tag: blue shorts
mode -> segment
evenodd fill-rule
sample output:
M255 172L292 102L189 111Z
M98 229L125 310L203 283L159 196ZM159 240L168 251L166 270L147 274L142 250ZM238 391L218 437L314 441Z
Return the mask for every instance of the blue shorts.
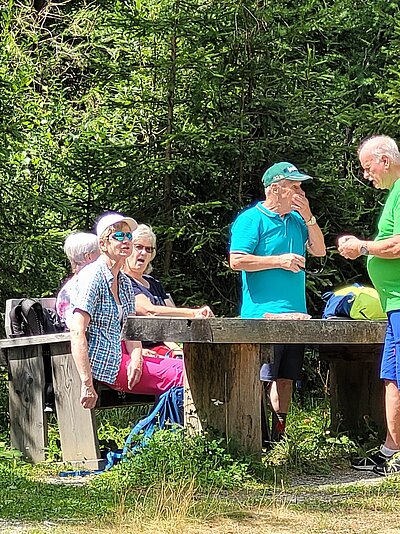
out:
M395 381L400 390L400 310L396 310L394 311L388 312L388 322L381 360L380 378L386 380Z
M288 379L295 381L301 379L301 374L304 357L304 345L292 344L287 344L283 345L274 345L274 359L273 363L266 363L262 364L260 372L260 381L274 381L279 378Z

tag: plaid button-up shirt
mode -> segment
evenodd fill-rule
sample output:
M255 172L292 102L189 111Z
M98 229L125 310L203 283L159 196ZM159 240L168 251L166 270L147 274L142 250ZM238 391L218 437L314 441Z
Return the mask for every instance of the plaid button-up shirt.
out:
M126 319L128 314L134 313L135 309L133 288L126 275L118 272L118 290L122 308L122 319L120 323L118 308L111 290L113 275L102 257L86 267L78 274L72 304L74 311L78 309L86 312L91 316L87 332L89 357L93 378L111 384L115 382L120 366L122 357L121 346L121 325Z

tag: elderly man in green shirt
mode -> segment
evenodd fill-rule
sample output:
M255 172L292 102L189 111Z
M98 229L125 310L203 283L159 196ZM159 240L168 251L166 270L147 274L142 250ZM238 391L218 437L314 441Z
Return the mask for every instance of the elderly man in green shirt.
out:
M342 236L338 242L338 249L341 255L352 260L362 255L368 256L367 263L368 272L372 282L379 294L383 308L388 317L388 323L381 361L380 377L385 383L385 402L387 429L385 442L378 451L369 457L356 460L352 465L358 470L371 470L383 476L394 473L400 472L400 178L400 154L397 144L392 138L385 136L374 136L363 142L358 149L359 160L364 171L364 178L370 181L375 188L389 190L378 224L378 234L374 240L363 240L351 235Z

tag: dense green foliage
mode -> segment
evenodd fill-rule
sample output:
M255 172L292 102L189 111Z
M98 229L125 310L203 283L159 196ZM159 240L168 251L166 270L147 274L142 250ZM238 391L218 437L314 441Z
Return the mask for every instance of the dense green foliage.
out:
M400 24L397 3L384 0L306 0L302 2L233 0L111 0L58 2L9 0L0 7L1 36L0 65L0 159L2 251L0 259L0 302L19 294L39 296L54 293L68 268L62 252L62 238L72 229L90 229L96 216L107 209L117 209L153 226L160 240L155 270L179 303L210 303L218 314L236 314L238 277L229 271L226 259L229 224L239 209L261 196L260 176L264 167L280 159L290 160L317 178L308 189L312 207L326 233L329 257L323 276L309 279L310 310L317 311L321 289L346 279L366 279L362 260L351 264L338 258L333 249L336 234L350 230L368 237L372 232L381 197L360 184L355 148L361 138L376 131L396 136L398 121Z

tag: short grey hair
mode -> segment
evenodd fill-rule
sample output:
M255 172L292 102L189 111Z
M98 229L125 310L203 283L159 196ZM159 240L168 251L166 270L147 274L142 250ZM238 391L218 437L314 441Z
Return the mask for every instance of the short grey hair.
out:
M396 164L400 164L400 154L398 146L395 140L388 136L380 135L376 135L368 138L361 143L356 154L360 155L361 151L367 148L370 150L371 154L375 156L377 160L383 155L388 156L392 162Z
M141 239L146 239L150 241L151 245L154 249L151 255L150 262L145 272L145 274L149 274L152 272L153 268L151 264L151 261L155 258L156 254L156 236L151 227L145 224L139 224L137 228L132 232L132 241L133 245Z
M64 251L70 261L73 273L81 265L85 264L88 254L93 254L99 251L99 244L97 236L91 233L81 232L74 232L65 238L64 247Z

